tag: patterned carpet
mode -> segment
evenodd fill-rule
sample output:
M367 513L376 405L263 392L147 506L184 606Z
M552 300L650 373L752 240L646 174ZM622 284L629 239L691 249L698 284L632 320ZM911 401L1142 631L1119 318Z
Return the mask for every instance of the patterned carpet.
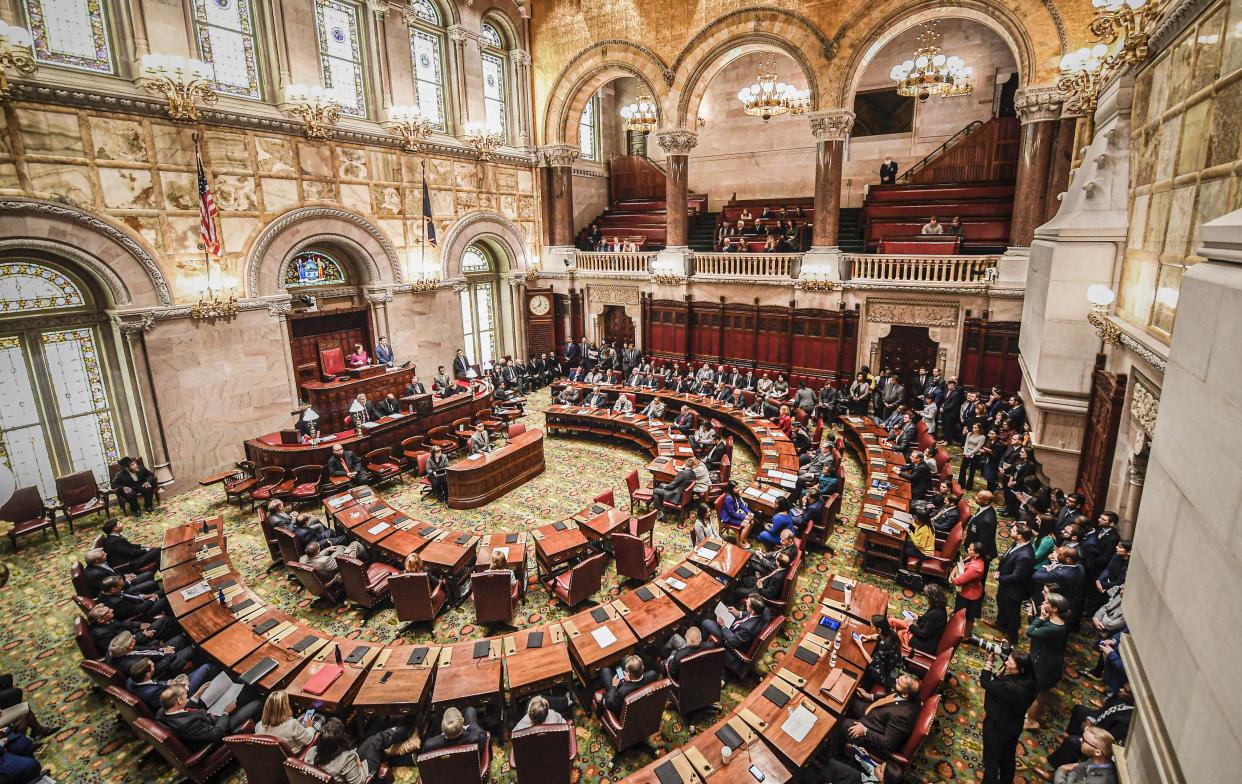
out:
M39 716L62 727L44 746L39 757L61 781L75 784L175 782L158 755L149 754L115 718L78 668L79 654L69 632L75 611L68 577L69 567L98 533L98 525L85 521L71 537L63 526L60 542L26 538L18 555L4 554L13 576L0 595L0 616L8 621L0 631L0 664L24 687ZM625 506L624 474L648 461L637 449L563 438L549 438L546 443L547 472L501 499L479 510L455 511L421 499L415 482L392 483L380 493L416 518L481 533L519 531L573 514L599 493L613 488L620 505ZM156 545L164 528L195 514L224 514L231 557L249 585L268 602L335 635L379 642L395 640L399 624L392 609L379 610L361 627L358 609L312 607L309 597L282 570L266 571L269 558L253 514L225 504L219 486L192 490L165 502L155 513L130 523L126 534L135 541ZM974 647L961 646L945 682L942 719L923 748L918 773L927 782L972 781L980 776L982 696L976 680L984 659ZM860 573L852 556L853 526L861 493L861 467L853 459L847 460L847 497L832 542L837 554L811 553L799 579L793 617L801 622L832 573L853 575L891 590L894 614L904 607L921 612L922 602L885 579ZM626 753L617 772L609 769L612 749L581 708L576 711L580 780L607 784L647 764L652 758L643 750ZM1046 727L1060 728L1071 704L1101 697L1102 687L1079 676L1091 663L1087 636L1076 635L1073 658ZM473 624L473 605L468 602L439 619L433 631L420 630L408 638L410 642L453 642L487 635ZM541 587L528 591L514 624L519 628L568 615ZM709 724L691 725L670 709L654 745L661 752L675 748ZM689 526L669 522L657 526L656 544L667 551L664 563L689 550ZM1056 731L1025 735L1019 757L1040 766ZM544 391L532 395L527 424L541 426L549 395ZM504 754L493 754L493 780L505 784L517 781ZM730 710L755 684L729 682L721 702ZM755 470L754 456L739 448L733 470L748 482ZM765 671L780 659L790 642L787 634L778 637L765 662ZM599 599L619 594L615 571L610 563ZM397 782L418 781L414 768L397 771ZM231 783L244 780L235 767L216 780ZM1017 781L1029 784L1040 780L1020 769ZM995 614L989 597L985 618Z

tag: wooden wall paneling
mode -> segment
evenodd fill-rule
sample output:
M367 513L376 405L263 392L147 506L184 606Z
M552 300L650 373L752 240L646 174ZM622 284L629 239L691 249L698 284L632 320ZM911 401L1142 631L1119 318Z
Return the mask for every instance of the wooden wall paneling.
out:
M1019 322L992 322L985 319L967 317L964 323L963 341L958 376L959 380L966 386L985 390L995 385L1008 392L1014 392L1019 388L1021 378L1018 358Z
M789 368L789 333L791 329L791 309L784 306L758 306L757 341L755 358L757 366L783 371Z
M570 324L570 297L566 294L554 294L553 298L555 318L555 338L558 350L568 342L571 331Z
M612 157L609 162L609 177L610 197L612 204L628 199L664 200L666 193L666 173L644 156L627 155Z
M859 369L858 354L859 326L859 313L857 307L852 311L841 310L841 327L838 340L838 380L849 382Z
M1108 492L1113 455L1116 447L1127 382L1126 374L1111 374L1104 370L1104 354L1097 355L1092 378L1092 385L1076 483L1077 490L1087 497L1086 514L1093 515L1103 508Z
M734 304L723 304L722 333L722 355L725 361L734 364L751 365L755 356L755 311L753 305Z
M688 347L692 359L697 362L705 361L714 364L719 362L722 354L721 339L721 325L723 310L721 304L712 302L691 302L689 305L690 319Z

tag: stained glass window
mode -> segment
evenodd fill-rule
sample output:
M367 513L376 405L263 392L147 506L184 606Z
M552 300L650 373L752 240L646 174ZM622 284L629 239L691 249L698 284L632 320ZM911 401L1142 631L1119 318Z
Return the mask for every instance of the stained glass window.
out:
M30 262L2 262L0 266L0 314L5 314L29 311L77 307L84 304L83 294L76 284L54 269Z
M217 90L226 94L255 99L262 99L257 62L257 49L254 18L250 0L193 0L198 41L201 59L214 65Z
M461 263L461 273L474 273L487 272L491 271L491 264L487 255L475 246L470 246L463 253Z
M42 334L43 352L54 393L62 432L74 471L92 470L100 482L110 481L109 465L120 458L94 331L89 327L46 332Z
M52 465L30 372L27 367L21 340L15 336L0 337L0 453L0 457L12 469L19 487L37 485L43 498L48 499L55 495L55 472Z
M480 36L483 45L499 49L504 48L503 39L496 27L486 22L482 24Z
M36 58L39 62L103 73L114 73L106 12L107 3L102 0L24 0Z
M286 269L283 283L284 287L335 285L348 283L344 268L338 261L328 255L318 251L305 251L295 256L290 262Z
M442 22L438 11L432 3L428 0L410 0L409 6L411 10L416 17L433 25L440 26Z
M323 85L341 106L343 113L355 116L366 116L366 104L357 7L335 0L319 0L316 4L316 16Z
M435 129L441 131L446 131L442 58L442 39L440 35L412 25L409 29L411 53L415 82L416 103L422 114L429 119Z
M598 96L593 96L587 103L580 116L579 125L579 142L581 157L588 160L599 161L598 128L597 118L598 114Z
M504 136L506 131L505 92L505 62L502 57L489 52L482 52L482 58L484 85L484 101L487 127L490 132Z

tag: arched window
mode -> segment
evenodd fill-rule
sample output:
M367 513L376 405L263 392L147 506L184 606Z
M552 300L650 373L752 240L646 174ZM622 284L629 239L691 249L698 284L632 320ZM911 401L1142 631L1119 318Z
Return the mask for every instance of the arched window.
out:
M361 117L366 117L367 109L358 9L355 5L337 0L317 0L315 7L317 32L323 86L340 105L344 114Z
M504 40L496 26L485 21L481 27L480 41L483 77L483 89L486 127L492 133L499 134L507 140L507 85L506 72L507 54L504 50Z
M587 160L600 161L600 145L598 117L599 113L599 98L596 94L587 103L580 116L579 125L579 142L581 157Z
M348 283L348 277L342 264L327 254L320 251L312 251L300 252L291 259L286 269L282 283L284 287L343 285Z
M80 284L58 269L31 260L0 262L0 459L12 469L20 486L36 485L46 500L55 497L55 477L89 469L102 484L110 481L110 467L120 456L99 332L89 310L93 304ZM49 327L47 316L65 320L65 326Z
M437 8L428 0L412 0L410 4L409 32L416 102L422 114L427 117L437 131L447 131L447 126L444 94L443 33L443 21Z
M200 57L214 66L216 91L230 95L253 99L262 99L257 59L256 27L251 0L193 0L195 25Z
M37 62L101 73L115 73L106 12L111 4L94 0L25 0L28 25L32 35L35 58Z
M472 363L482 364L495 361L497 343L495 305L495 266L490 253L485 247L471 244L463 253L460 265L461 273L466 276L467 284L460 292L464 339L463 344L465 352Z

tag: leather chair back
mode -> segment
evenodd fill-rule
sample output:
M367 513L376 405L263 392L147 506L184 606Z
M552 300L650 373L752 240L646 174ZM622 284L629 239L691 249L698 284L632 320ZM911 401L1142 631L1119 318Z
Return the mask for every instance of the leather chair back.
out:
M948 650L956 648L964 637L967 623L964 608L953 613L948 622L937 647L937 656Z
M774 616L760 633L754 639L745 654L745 658L751 667L755 667L784 623L785 618L783 614Z
M77 595L88 597L92 596L92 592L87 583L84 574L84 565L80 562L75 562L71 567L71 582Z
M624 533L617 532L611 535L611 542L616 563L617 574L633 580L645 582L651 578L651 572L648 568L645 557L645 543L637 537Z
M134 722L133 728L137 735L153 747L167 763L192 781L201 782L206 780L198 766L192 763L215 755L195 755L169 730L152 719L140 718Z
M97 600L85 596L75 595L72 599L84 617L88 617L89 612L97 604Z
M333 784L335 780L331 775L314 766L295 758L288 758L282 765L289 784Z
M637 517L634 531L634 535L640 538L646 537L650 540L652 538L658 514L658 510L653 510Z
M105 696L114 704L124 721L132 727L139 719L154 719L153 715L146 705L136 695L122 687L114 686L105 686L104 690Z
M573 735L573 725L566 723L533 726L512 733L511 738L512 763L517 772L518 784L570 784L576 748Z
M480 755L478 746L472 744L442 749L417 756L417 766L423 784L480 784L483 779Z
M613 490L608 490L596 496L593 500L596 503L604 504L608 506L615 506L615 498Z
M571 607L585 600L599 591L602 584L602 576L607 558L607 553L600 553L586 559L572 568L567 602Z
M635 491L640 488L640 482L639 475L637 470L634 470L625 476L625 480L628 494L632 497Z
M949 648L938 654L920 680L919 700L925 702L938 692L946 674L954 652L954 648Z
M387 591L377 594L370 589L367 569L367 565L356 559L346 556L337 556L336 560L339 567L340 578L344 589L345 598L352 603L369 608L380 602Z
M526 425L523 423L515 423L508 424L507 437L511 439L526 432Z
M339 375L346 374L346 369L344 359L344 353L340 347L332 348L320 350L320 366L322 374L330 378Z
M271 557L274 562L278 562L282 560L282 556L280 543L277 537L275 529L269 521L266 508L262 506L258 508L258 517L261 529Z
M327 583L323 581L312 566L295 561L287 561L286 566L293 571L294 575L306 590L313 596L335 602L338 597L334 589Z
M229 735L222 740L241 766L245 774L247 784L288 784L289 780L284 767L285 760L296 756L287 742L274 736L258 734Z
M907 764L912 760L923 742L930 733L935 722L937 712L941 699L939 695L935 695L923 703L919 714L915 721L911 734L902 748L900 754L895 756L898 761Z
M669 698L672 687L671 681L665 678L627 695L615 728L615 735L610 730L608 733L619 753L639 744L660 729L663 712ZM606 732L613 727L606 718L604 724Z
M476 607L476 622L482 624L509 622L512 618L515 610L509 570L491 570L473 574L471 581Z
M279 556L284 562L297 562L304 553L304 549L300 541L295 534L283 528L275 527L268 523L274 535L277 545Z
M404 573L390 576L388 583L389 591L399 621L404 622L433 620L439 609L433 601L431 579L425 571L417 573Z
M963 529L964 521L960 519L950 531L938 549L937 556L947 561L952 561L956 558L963 536Z
M678 664L678 674L672 695L680 713L685 715L718 702L720 698L722 684L724 676L726 652L724 648L717 648L702 650L683 658Z
M92 660L103 660L103 655L96 645L94 639L90 634L88 620L77 615L74 619L74 637L79 650L85 659Z
M44 504L37 486L28 486L17 489L13 495L0 509L0 520L17 524L44 517L45 511Z
M765 600L767 606L778 612L783 612L786 608L795 589L802 558L800 553L791 563L782 586L780 594L773 600Z
M112 665L105 662L88 659L79 662L80 667L97 688L103 689L112 686L123 690L126 683L126 677Z
M85 503L98 496L99 492L98 484L93 472L88 470L56 478L55 482L57 497L63 506L70 507Z

